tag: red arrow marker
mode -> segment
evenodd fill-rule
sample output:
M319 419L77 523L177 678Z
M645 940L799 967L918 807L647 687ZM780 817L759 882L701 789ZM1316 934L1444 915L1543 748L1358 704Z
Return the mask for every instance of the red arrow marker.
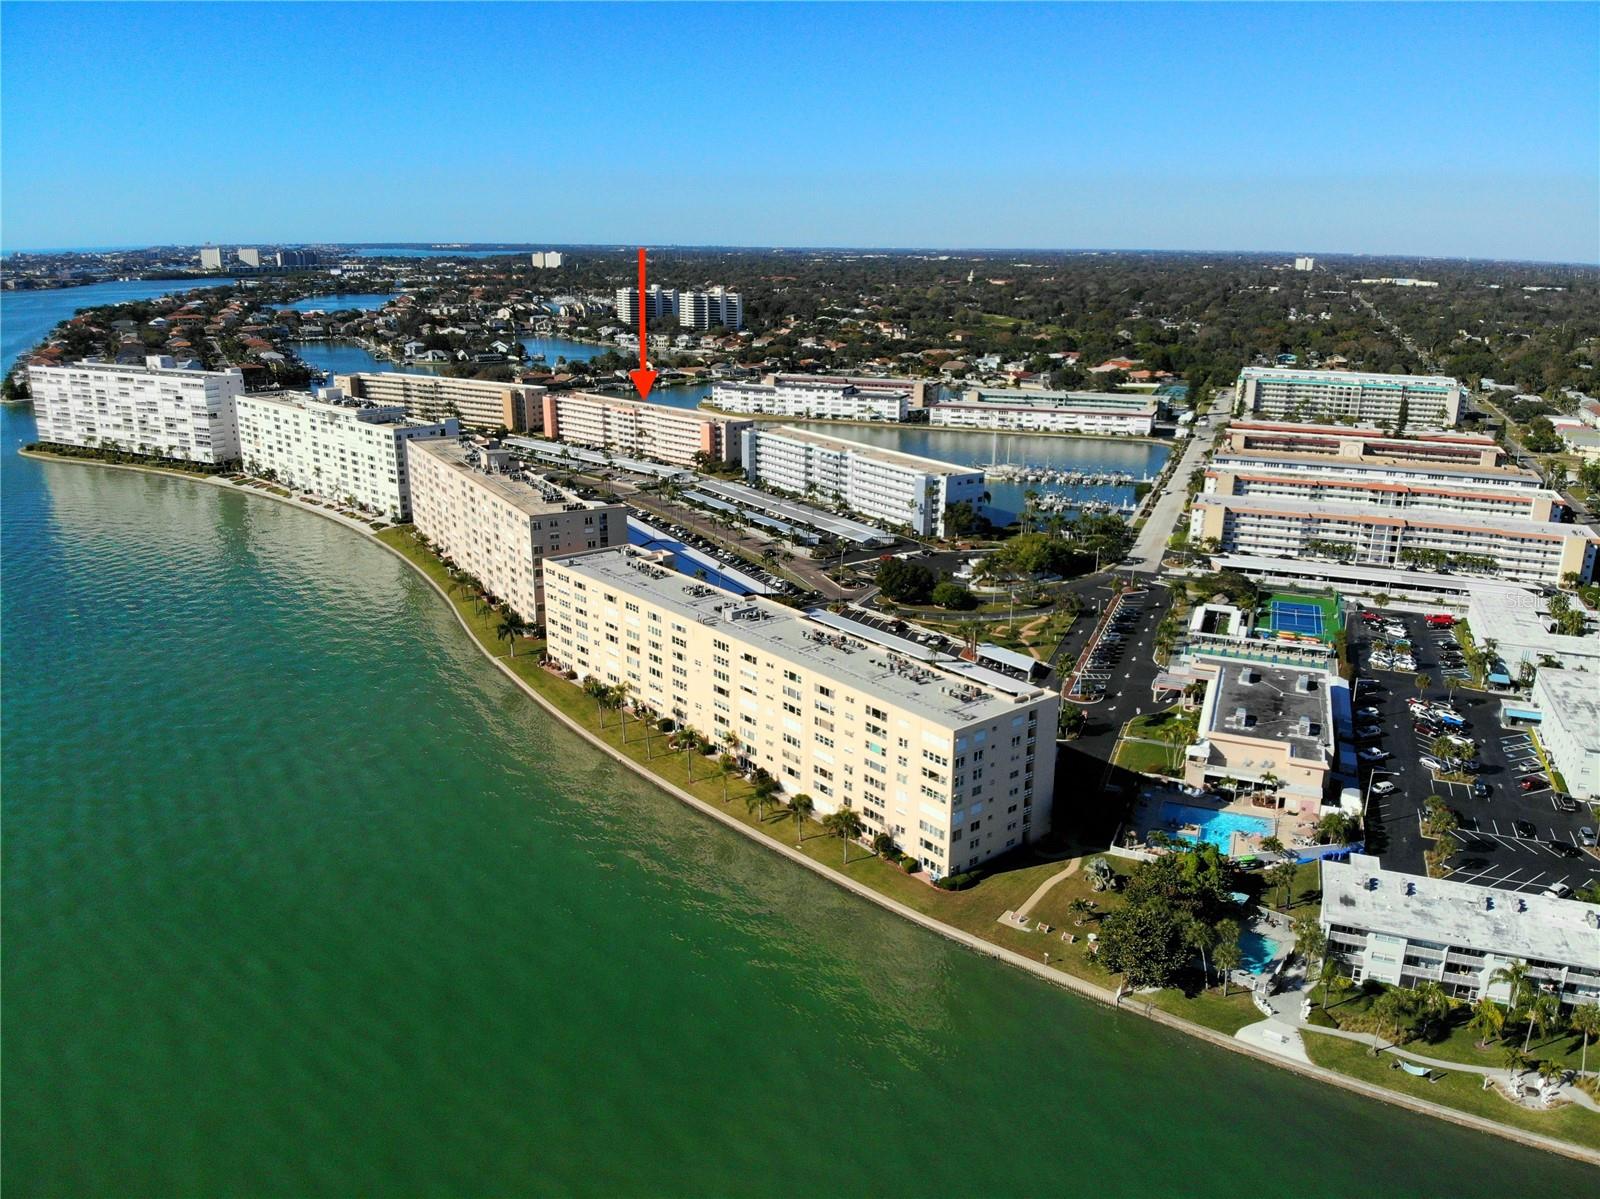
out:
M641 399L647 399L659 373L649 368L647 358L646 250L642 246L638 252L639 275L638 280L639 351L640 367L628 373Z

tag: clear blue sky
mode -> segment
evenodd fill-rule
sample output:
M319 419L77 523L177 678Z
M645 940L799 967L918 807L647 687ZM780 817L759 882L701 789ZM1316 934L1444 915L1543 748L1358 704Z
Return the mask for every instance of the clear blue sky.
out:
M995 6L159 5L5 4L0 10L0 233L7 248L183 242L453 240L895 246L1252 249L1510 257L1595 262L1600 251L1600 5Z

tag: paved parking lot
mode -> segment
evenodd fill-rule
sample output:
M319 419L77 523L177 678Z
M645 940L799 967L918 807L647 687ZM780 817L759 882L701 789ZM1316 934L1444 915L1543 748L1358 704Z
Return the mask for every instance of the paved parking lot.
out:
M1456 880L1511 890L1538 891L1560 881L1575 890L1600 880L1600 858L1579 844L1579 828L1597 826L1596 811L1580 803L1574 813L1559 811L1527 732L1501 727L1499 699L1462 688L1450 697L1420 616L1385 614L1405 624L1417 657L1416 671L1431 676L1423 699L1452 702L1468 723L1462 734L1474 739L1480 768L1475 778L1486 786L1487 794L1475 795L1472 785L1439 779L1418 760L1431 752L1432 736L1416 733L1405 701L1417 695L1414 674L1362 669L1360 675L1378 684L1358 686L1357 725L1370 721L1381 726L1383 735L1371 743L1391 755L1364 772L1363 784L1389 781L1395 790L1385 797L1367 793L1369 843L1389 868L1424 873L1424 853L1434 843L1421 832L1421 811L1428 795L1440 794L1457 814L1462 828L1453 836L1460 846L1449 864ZM1360 661L1366 661L1364 629L1353 619L1350 639ZM1360 717L1362 709L1376 709L1374 716ZM1522 788L1523 779L1532 779L1529 791Z

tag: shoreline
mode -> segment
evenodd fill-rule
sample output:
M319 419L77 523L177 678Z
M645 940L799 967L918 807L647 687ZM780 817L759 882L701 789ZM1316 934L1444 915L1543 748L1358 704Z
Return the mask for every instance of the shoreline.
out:
M278 495L224 476L211 476L136 464L114 463L19 449L19 455L36 459L143 472L224 487L233 492L273 500L324 517L363 535L407 566L446 604L464 634L493 666L547 714L594 749L683 804L858 897L965 948L1028 972L1034 977L1116 1011L1125 1011L1215 1046L1363 1096L1592 1165L1600 1165L1600 1150L1505 1124L1469 1112L1397 1092L1329 1068L1284 1057L1139 1000L1138 994L1129 992L1127 1005L1113 992L1078 976L1050 969L1017 952L918 911L806 855L695 796L613 748L586 727L568 716L519 676L474 633L456 602L414 560L379 537L369 523L291 496Z

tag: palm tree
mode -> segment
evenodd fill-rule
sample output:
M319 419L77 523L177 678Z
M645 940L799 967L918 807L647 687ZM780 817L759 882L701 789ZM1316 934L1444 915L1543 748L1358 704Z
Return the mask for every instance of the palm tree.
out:
M848 864L848 850L850 838L860 836L864 827L859 814L849 807L841 807L824 818L823 825L830 832L840 837L843 848L843 864Z
M628 741L626 726L626 719L627 703L633 687L628 681L624 680L612 688L612 696L619 718L622 730L622 738L624 743Z
M1521 1012L1526 998L1530 997L1533 987L1530 968L1525 961L1513 960L1508 965L1498 968L1491 974L1490 984L1506 983L1508 990L1507 1008L1509 1017L1516 1018Z
M1237 941L1238 924L1228 919L1219 923L1218 928L1219 939L1213 954L1213 959L1221 977L1224 999L1228 996L1232 973L1243 964L1243 952ZM1235 936L1228 937L1224 926L1232 926Z
M797 828L797 846L803 841L803 829L804 823L814 810L814 800L806 793L797 793L788 802L786 807Z
M894 841L892 836L887 832L880 831L873 836L871 843L871 847L875 855L882 857L894 850Z
M1523 1049L1528 1052L1531 1041L1531 1036L1536 1027L1542 1040L1550 1029L1559 1027L1561 1016L1561 1006L1559 998L1555 994L1541 993L1534 997L1527 1007L1526 1015L1528 1026Z
M1503 1060L1506 1066L1508 1075L1508 1082L1514 1082L1516 1075L1526 1068L1530 1060L1527 1054L1521 1049L1514 1045L1510 1045L1505 1048L1503 1055Z
M515 640L519 627L516 621L508 615L503 617L497 624L495 630L498 639L509 642L509 656L515 657Z
M1294 928L1295 938L1295 947L1309 966L1314 962L1321 960L1326 954L1327 940L1319 920L1314 918L1303 918L1295 922Z
M1081 896L1071 901L1069 905L1069 911L1073 914L1075 926L1081 927L1085 922L1094 909L1094 904Z
M685 727L680 730L678 737L679 746L686 754L686 767L688 782L692 784L693 780L693 761L703 742L699 734L691 728Z
M1421 696L1431 685L1432 681L1431 676L1424 672L1414 675L1414 682L1418 695Z
M1260 846L1261 852L1270 855L1278 855L1282 853L1285 847L1282 841L1275 834L1263 839Z
M731 775L737 772L737 761L731 754L723 753L717 758L717 766L722 779L723 789L723 803L728 803L728 780Z
M750 801L754 800L754 807L759 819L764 819L764 805L771 801L779 789L777 781L763 768L757 767L752 775L753 789L747 800L747 809L751 806Z
M1193 917L1184 922L1183 935L1186 946L1198 950L1202 963L1203 986L1209 986L1210 969L1207 955L1208 951L1216 946L1218 934L1215 928L1197 917Z
M1269 887L1282 887L1284 892L1284 906L1286 910L1292 906L1292 888L1299 869L1295 863L1284 861L1270 867L1266 873L1266 881Z
M1587 1073L1586 1060L1587 1050L1591 1037L1600 1036L1600 1004L1579 1004L1568 1019L1570 1030L1581 1035L1583 1039L1580 1061L1580 1073Z
M1491 1041L1499 1036L1503 1030L1506 1019L1505 1010L1486 996L1481 998L1474 1004L1467 1027L1478 1035L1477 1046L1481 1049L1487 1048Z
M1401 1042L1403 1033L1416 1014L1417 1002L1414 992L1398 987L1391 987L1380 994L1374 1001L1370 1010L1380 1029L1389 1032L1391 1041L1397 1045ZM1375 1058L1381 1050L1380 1040L1375 1040L1369 1050Z
M1421 1031L1425 1038L1429 1030L1437 1020L1447 1015L1455 1007L1455 1002L1438 982L1433 980L1425 980L1411 990L1416 1002L1416 1008L1421 1018Z
M592 676L586 676L583 681L583 690L596 701L597 726L604 729L603 717L605 706L605 698L609 690L606 684Z

